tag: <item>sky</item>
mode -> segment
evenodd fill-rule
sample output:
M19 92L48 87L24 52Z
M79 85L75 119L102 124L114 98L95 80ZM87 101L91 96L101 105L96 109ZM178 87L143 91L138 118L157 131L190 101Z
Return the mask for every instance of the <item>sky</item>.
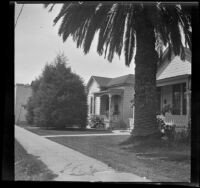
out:
M60 24L60 20L54 27L53 24L53 20L57 15L61 7L61 4L57 4L54 8L52 12L48 12L49 8L45 9L42 4L25 4L22 11L15 28L15 83L30 84L34 80L41 74L44 67L46 63L51 63L59 52L64 52L68 59L68 67L69 65L74 73L78 74L83 80L86 85L89 79L93 75L97 76L110 77L115 77L122 76L128 74L134 74L134 59L129 67L125 66L124 56L123 52L120 58L116 55L114 57L112 63L108 62L103 56L99 56L96 50L98 38L96 35L89 52L87 55L84 55L82 48L76 48L76 44L70 36L63 44L62 38L58 34L58 29ZM15 4L15 22L22 6L22 4Z

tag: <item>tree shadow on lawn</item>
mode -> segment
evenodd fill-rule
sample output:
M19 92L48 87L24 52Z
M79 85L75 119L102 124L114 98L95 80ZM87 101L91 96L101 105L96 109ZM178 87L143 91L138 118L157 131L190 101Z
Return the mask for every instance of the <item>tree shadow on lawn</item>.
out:
M129 152L134 152L139 159L152 159L150 160L157 159L167 161L177 162L181 162L189 164L191 160L191 148L189 143L185 143L173 144L173 143L170 145L166 144L166 142L161 140L150 140L152 141L147 140L136 145L130 142L124 143L126 142L123 142L119 144L121 149L122 149Z
M49 127L40 127L26 126L28 127L23 127L29 130L35 130L50 131L60 132L61 130L61 132L64 131L62 132L67 131L73 132L88 133L112 133L112 131L111 130L95 129L82 128L70 127L63 128Z

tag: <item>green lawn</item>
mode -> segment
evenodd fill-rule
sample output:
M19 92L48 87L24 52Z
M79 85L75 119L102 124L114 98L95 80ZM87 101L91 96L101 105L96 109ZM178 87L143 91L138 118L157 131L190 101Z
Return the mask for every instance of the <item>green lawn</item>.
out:
M188 148L171 149L161 148L144 148L136 151L133 147L129 146L123 146L118 144L128 138L128 136L114 136L88 137L60 137L48 138L51 140L59 143L69 147L78 151L82 153L97 159L107 164L117 170L121 171L134 173L142 177L145 177L155 182L190 182L190 149Z
M100 130L88 129L82 130L74 128L73 130L73 128L69 128L64 130L46 129L32 127L26 126L22 127L32 132L42 136L51 135L69 135L86 134L99 134L112 133L112 131L108 130Z
M43 163L34 156L27 153L25 149L15 140L15 180L32 181L49 181L53 180L56 176L49 170L48 169L44 163Z

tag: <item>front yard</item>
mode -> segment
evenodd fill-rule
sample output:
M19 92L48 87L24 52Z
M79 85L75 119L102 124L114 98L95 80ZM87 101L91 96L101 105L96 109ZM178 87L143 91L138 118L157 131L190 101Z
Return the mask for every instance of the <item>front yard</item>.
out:
M190 182L190 147L181 147L172 149L162 148L144 148L136 151L132 146L126 146L118 145L130 136L126 135L113 135L113 136L73 137L53 137L48 139L54 141L78 151L86 155L90 156L103 162L107 164L113 168L119 171L130 172L149 179L155 182Z
M34 156L27 153L23 147L15 140L15 180L31 181L48 181L52 180L57 176L53 174L52 173L52 172L48 170L44 163L43 163Z
M108 130L102 130L88 129L83 130L85 129L80 130L82 129L72 128L67 128L63 130L49 129L38 128L38 127L23 126L23 128L24 128L32 132L42 136L51 135L70 135L87 134L101 134L112 133L112 131Z

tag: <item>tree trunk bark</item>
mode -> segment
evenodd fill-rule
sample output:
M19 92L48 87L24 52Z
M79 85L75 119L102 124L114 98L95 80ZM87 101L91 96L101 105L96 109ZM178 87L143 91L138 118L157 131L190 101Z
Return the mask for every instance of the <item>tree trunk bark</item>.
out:
M136 29L137 51L136 50L135 63L135 94L134 98L135 102L134 123L134 128L132 132L133 137L138 137L136 136L143 137L149 135L154 135L158 133L156 126L156 73L158 57L157 53L155 49L155 40L154 27L146 20L142 20L138 25Z

